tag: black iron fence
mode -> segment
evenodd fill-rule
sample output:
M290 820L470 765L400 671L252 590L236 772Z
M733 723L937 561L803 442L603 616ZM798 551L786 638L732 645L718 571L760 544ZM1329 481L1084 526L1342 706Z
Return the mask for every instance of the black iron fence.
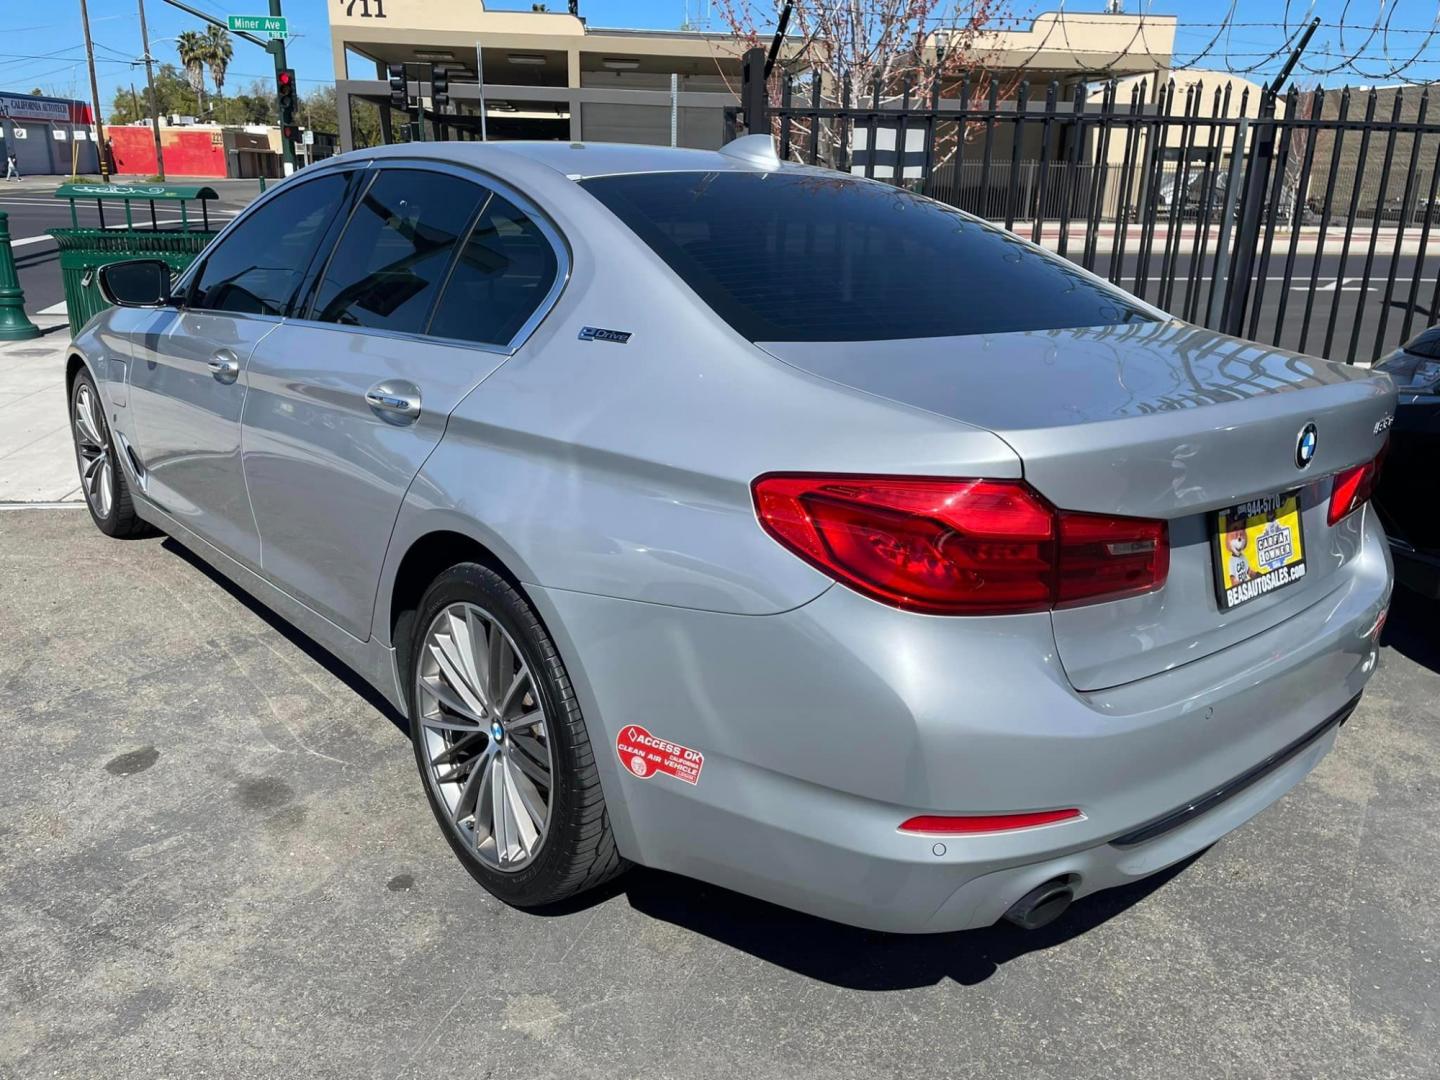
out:
M968 81L885 97L875 88L860 102L843 88L833 95L818 77L780 75L773 102L760 77L762 54L749 56L741 108L728 111L727 126L772 131L785 158L900 184L1015 230L1186 320L1281 346L1349 362L1373 360L1440 318L1440 250L1431 249L1431 233L1440 231L1440 116L1430 117L1430 88L1235 93L1232 79L1217 87L1084 82L1049 85L1037 99L1023 81L1008 95L992 80L976 95Z

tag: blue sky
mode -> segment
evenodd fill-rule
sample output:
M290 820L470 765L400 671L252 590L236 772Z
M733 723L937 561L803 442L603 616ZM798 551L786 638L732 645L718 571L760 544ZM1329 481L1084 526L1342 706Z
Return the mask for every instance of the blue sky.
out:
M1389 72L1417 52L1433 58L1405 70L1411 78L1440 78L1440 34L1426 38L1436 19L1435 0L1392 0L1384 8L1389 18L1389 35L1369 32L1380 0L1355 0L1346 11L1344 0L1293 0L1289 5L1291 27L1300 24L1311 9L1327 23L1317 35L1307 59L1329 85L1396 82ZM89 99L77 0L62 0L48 5L2 0L6 11L0 18L0 90L26 92L37 85L50 92ZM1232 27L1195 66L1272 73L1281 61L1270 54L1283 49L1286 0L1233 0ZM135 0L89 0L102 100L107 110L117 87L143 83L143 71L130 63L141 53ZM328 43L327 4L340 0L285 0L292 31L290 59L304 87L333 80ZM1177 55L1182 61L1193 57L1209 44L1231 8L1231 0L1126 0L1126 10L1180 16ZM594 26L677 27L686 14L686 0L581 0L582 13ZM174 60L174 35L197 26L199 21L157 0L145 0L155 56ZM239 40L226 87L240 88L255 78L271 79L274 71L269 56ZM195 6L219 15L260 13L267 10L264 0L189 0ZM1064 11L1076 19L1103 9L1103 0L1067 0ZM1035 4L1013 3L1010 10L1021 15L1058 7L1043 0ZM529 9L529 0L498 0L490 6ZM1356 25L1338 29L1342 17ZM563 8L565 0L552 0L552 8ZM1354 53L1353 65L1341 66Z

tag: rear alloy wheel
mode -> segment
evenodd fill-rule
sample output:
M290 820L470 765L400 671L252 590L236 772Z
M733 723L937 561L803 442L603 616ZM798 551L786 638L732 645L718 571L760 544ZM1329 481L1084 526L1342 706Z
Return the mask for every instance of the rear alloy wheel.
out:
M549 636L524 598L494 571L476 564L463 564L446 571L428 591L411 626L416 630L410 644L412 740L429 801L453 849L475 878L504 901L524 907L553 903L607 879L624 867L611 837L592 754L575 696Z
M545 715L533 686L533 677L510 636L494 618L475 604L463 602L447 606L433 620L422 647L417 687L420 706L419 720L432 782L454 826L477 857L492 869L513 874L528 865L543 844L554 792L553 768Z
M105 417L103 402L88 372L82 370L75 378L72 388L71 421L82 491L93 520L100 530L110 537L125 538L146 535L152 530L135 512L127 484L116 460L115 449Z

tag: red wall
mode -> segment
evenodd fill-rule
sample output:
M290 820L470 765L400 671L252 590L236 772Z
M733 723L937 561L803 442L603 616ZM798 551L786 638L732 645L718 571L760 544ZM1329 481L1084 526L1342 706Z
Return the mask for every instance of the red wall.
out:
M225 150L217 132L161 129L167 177L225 177L227 173ZM115 171L119 174L152 175L158 172L152 129L148 126L108 126L106 131L111 143Z

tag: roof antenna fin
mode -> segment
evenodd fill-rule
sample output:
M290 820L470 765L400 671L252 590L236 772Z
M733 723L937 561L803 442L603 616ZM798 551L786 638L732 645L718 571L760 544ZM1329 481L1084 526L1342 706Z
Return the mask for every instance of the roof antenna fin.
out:
M719 150L721 154L747 164L769 169L779 169L781 163L771 135L762 133L748 135L737 138L728 143Z

